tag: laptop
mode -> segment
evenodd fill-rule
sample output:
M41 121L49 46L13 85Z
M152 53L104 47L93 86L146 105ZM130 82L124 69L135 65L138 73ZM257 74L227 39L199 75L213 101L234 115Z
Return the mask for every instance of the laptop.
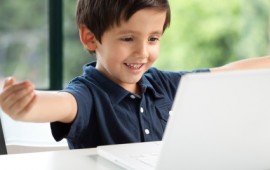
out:
M171 115L166 128L162 141L104 146L97 147L97 151L98 155L115 163L126 169L155 169L159 170L170 169L178 169L237 170L270 170L270 70L243 71L218 73L189 74L182 77L174 102ZM143 160L135 155L145 157L147 161L141 161ZM147 157L155 156L154 160Z

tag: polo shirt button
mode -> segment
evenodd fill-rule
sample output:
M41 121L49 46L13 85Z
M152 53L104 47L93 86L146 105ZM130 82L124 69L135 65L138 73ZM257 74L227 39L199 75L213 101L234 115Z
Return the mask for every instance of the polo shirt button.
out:
M140 110L141 113L145 112L144 111L143 107L141 107Z
M135 95L131 94L133 95L130 95L130 98L135 99L136 98Z
M149 129L145 129L145 134L148 134L146 135L150 134L150 133Z

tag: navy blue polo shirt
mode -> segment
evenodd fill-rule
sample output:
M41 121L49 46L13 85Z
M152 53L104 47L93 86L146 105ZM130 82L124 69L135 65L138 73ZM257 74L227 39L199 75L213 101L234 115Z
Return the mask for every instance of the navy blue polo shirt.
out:
M117 144L138 142L153 141L161 140L167 123L174 98L181 76L189 72L173 72L161 71L155 68L151 68L144 74L139 82L142 92L140 96L129 92L106 77L95 68L95 63L91 63L84 66L84 74L73 79L63 91L71 93L76 99L78 107L78 111L75 120L69 124L58 122L51 123L52 134L57 141L66 138L68 142L70 149L89 148L101 145ZM201 69L194 72L205 72L210 71L207 69Z

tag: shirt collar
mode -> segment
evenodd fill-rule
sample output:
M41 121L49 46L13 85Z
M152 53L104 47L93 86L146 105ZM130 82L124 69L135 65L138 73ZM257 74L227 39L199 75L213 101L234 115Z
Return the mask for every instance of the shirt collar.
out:
M95 68L96 64L96 62L91 62L93 63L89 63L84 66L84 76L88 79L92 81L108 94L111 100L112 104L117 104L126 97L126 96L131 94L131 93L112 81L106 77ZM142 93L146 93L150 92L157 98L162 98L163 96L163 94L157 92L153 86L150 82L145 74L144 74L139 82L140 85L142 89Z
M146 91L148 91L152 93L154 97L158 98L162 98L164 95L156 90L153 86L151 82L149 81L149 77L145 74L144 74L141 79L140 82L139 82L142 89L142 93L146 93Z

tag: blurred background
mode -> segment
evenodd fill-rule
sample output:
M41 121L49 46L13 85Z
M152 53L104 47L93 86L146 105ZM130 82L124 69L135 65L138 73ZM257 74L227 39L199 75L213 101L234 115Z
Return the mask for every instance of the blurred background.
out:
M160 56L154 66L164 70L179 71L187 71L199 68L206 68L220 66L232 61L247 58L269 55L269 0L228 0L224 1L216 0L169 0L172 12L172 19L170 27L167 29L161 41L161 51ZM20 1L14 0L0 0L0 85L4 77L14 75L19 80L29 79L36 84L36 88L45 89L55 89L51 85L50 70L51 66L50 62L49 41L49 24L58 24L49 22L50 6L48 0L37 0L39 1L27 0ZM56 71L62 73L61 84L63 86L69 82L72 78L81 74L83 65L96 59L84 50L80 42L78 33L75 22L75 16L76 0L62 0L62 31L63 55L62 66ZM50 56L56 58L61 56Z

